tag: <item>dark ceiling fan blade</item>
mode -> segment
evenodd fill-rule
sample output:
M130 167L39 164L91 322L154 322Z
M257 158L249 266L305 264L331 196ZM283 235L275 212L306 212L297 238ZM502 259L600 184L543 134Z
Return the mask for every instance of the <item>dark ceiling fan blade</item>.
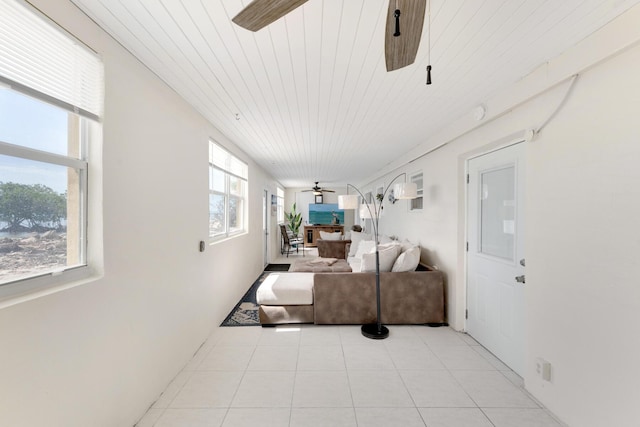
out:
M334 190L324 189L318 185L319 183L320 182L315 182L315 185L310 189L303 190L300 192L313 192L316 194L320 194L324 192L330 192L334 193L336 191Z
M308 1L309 0L254 0L234 17L231 21L244 28L255 32L277 20Z
M392 71L406 66L412 64L415 60L421 37L424 21L426 6L426 0L390 0L389 3L385 34L385 55L387 71Z

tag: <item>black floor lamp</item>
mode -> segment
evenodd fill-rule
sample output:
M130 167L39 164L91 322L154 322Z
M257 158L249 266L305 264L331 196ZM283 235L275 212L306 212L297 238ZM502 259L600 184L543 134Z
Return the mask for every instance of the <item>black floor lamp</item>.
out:
M390 331L381 322L380 285L380 270L378 244L379 236L379 218L382 211L382 206L388 191L392 184L401 176L405 176L406 182L406 173L402 173L391 180L384 190L382 194L377 194L374 200L370 203L358 188L350 184L347 184L347 195L342 195L338 196L339 209L358 209L360 203L358 195L359 195L363 203L360 207L360 218L371 218L374 234L376 269L376 297L377 319L376 323L363 325L360 330L365 337L373 339L383 339L388 337ZM417 184L410 182L395 184L391 194L394 201L401 199L415 199L417 196ZM354 189L359 194L348 194L350 188Z

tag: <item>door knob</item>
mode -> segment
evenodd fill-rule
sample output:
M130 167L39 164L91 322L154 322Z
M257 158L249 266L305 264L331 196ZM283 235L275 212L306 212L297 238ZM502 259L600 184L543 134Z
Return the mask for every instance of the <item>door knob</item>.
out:
M519 261L519 262L522 267L525 267L525 260L524 258Z
M524 285L525 281L525 275L519 275L521 276L516 276L515 279L518 283L523 283Z

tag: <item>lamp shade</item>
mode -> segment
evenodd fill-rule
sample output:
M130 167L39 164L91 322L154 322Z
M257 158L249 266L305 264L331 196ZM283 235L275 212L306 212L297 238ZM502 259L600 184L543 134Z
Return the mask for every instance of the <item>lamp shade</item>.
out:
M338 196L338 203L339 209L357 209L358 207L358 196L356 195L342 195Z
M408 183L399 183L394 185L394 189L393 191L395 199L414 199L418 197L417 192L417 187L416 183L410 182Z
M359 217L363 219L371 219L372 217L372 213L369 208L366 204L362 204L360 207L359 212Z

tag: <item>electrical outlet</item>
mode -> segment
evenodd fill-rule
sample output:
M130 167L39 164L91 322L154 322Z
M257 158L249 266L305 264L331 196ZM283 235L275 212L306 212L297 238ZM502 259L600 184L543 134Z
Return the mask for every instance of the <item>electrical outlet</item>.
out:
M545 360L541 358L537 358L535 362L536 364L536 373L538 377L545 381L551 381L551 364Z

